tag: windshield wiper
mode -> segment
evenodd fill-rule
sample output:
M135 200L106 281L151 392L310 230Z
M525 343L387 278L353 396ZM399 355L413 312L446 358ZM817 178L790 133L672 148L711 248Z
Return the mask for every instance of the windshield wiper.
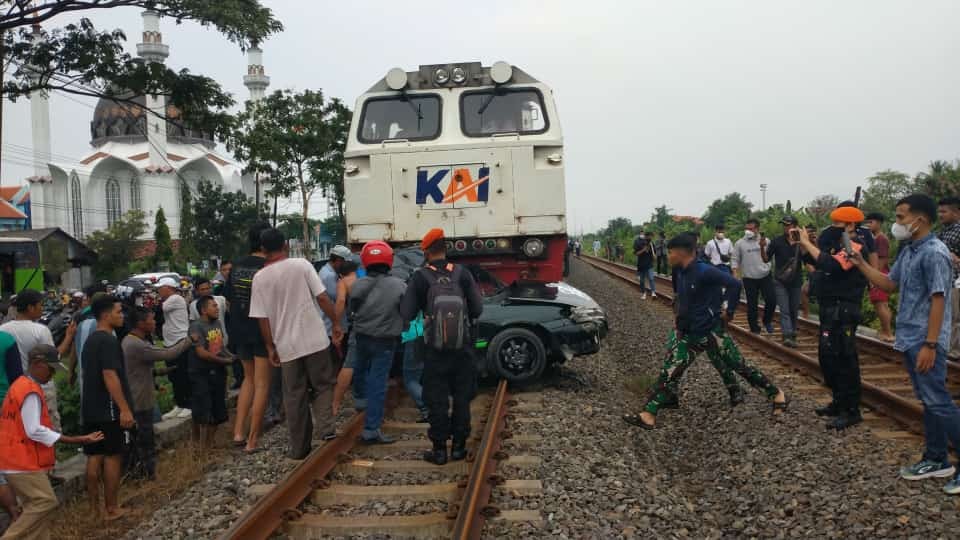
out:
M477 112L478 115L482 116L495 97L499 96L499 92L494 91L490 93L489 97L486 99Z
M423 116L421 110L422 105L420 104L414 105L411 99L405 94L403 94L402 98L410 107L417 116L418 132L420 132L422 127Z

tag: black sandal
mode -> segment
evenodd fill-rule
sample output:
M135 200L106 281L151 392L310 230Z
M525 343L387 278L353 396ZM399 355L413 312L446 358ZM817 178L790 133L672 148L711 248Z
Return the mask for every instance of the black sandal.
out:
M622 420L627 423L631 425L637 426L647 430L651 430L655 429L655 425L649 424L643 421L642 417L637 413L631 413L622 416Z
M772 408L772 415L778 416L787 410L789 406L790 402L790 398L784 393L784 401L780 403L776 402L771 402ZM779 415L777 411L782 411Z

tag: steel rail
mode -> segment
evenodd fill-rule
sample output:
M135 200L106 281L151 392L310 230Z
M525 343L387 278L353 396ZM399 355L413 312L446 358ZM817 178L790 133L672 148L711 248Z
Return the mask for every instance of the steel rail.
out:
M337 438L314 450L298 465L283 477L279 483L244 513L219 539L224 540L265 540L282 527L284 522L299 515L298 507L317 487L317 482L326 477L338 464L339 456L348 452L354 447L363 427L365 415L361 412L354 415Z
M923 409L919 402L907 399L868 381L862 381L862 400L865 404L904 425L908 430L919 434L923 434L922 423ZM824 383L818 360L807 355L752 333L738 325L728 324L727 329L741 340L762 351L770 357L788 365ZM628 283L637 288L641 286L632 275L623 275L628 271L632 272L632 268L616 263L588 256L580 256L588 264ZM658 297L669 302L674 298L671 294L658 292ZM657 277L668 284L670 279ZM807 321L810 325L816 325L811 321Z
M496 515L497 509L487 507L497 479L493 475L499 462L507 458L501 451L502 435L506 425L508 386L506 380L500 380L488 416L483 435L476 452L457 517L452 530L451 538L459 540L480 539L484 523L489 514Z

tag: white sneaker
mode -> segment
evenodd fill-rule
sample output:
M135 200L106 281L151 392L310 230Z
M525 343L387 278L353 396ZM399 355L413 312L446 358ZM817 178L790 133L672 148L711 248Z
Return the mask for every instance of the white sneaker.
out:
M190 418L192 415L192 411L193 410L184 408L185 409L181 409L177 416L179 418Z
M641 298L642 300L646 300L647 298L647 294L645 291L643 294L642 292Z
M176 406L175 407L161 416L162 420L168 420L177 417L181 410L183 410Z
M657 298L657 294L656 292L652 292L651 295L652 298Z

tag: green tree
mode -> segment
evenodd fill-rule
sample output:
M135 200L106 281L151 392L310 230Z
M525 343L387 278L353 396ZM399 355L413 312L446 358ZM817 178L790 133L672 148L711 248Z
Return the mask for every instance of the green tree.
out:
M87 245L97 253L97 260L94 266L94 272L98 278L116 282L128 276L131 259L131 255L147 229L144 212L136 210L126 213L106 230L96 231L88 235L86 241Z
M187 181L181 178L180 183L180 217L179 240L179 248L176 254L177 262L182 265L187 262L196 261L198 257L195 240L196 230L196 221L195 214L193 210L193 195Z
M312 197L318 192L334 196L337 202L338 213L342 214L342 182L343 156L350 120L350 111L337 98L326 100L322 92L306 90L302 94L287 90L275 92L256 103L247 103L246 109L237 116L235 129L227 139L227 145L239 162L245 162L249 171L264 173L270 178L268 196L291 196L296 192L302 205L301 220L301 238L309 238L309 207Z
M299 214L281 214L278 218L277 228L281 230L286 238L291 239L303 239L302 216ZM311 230L322 221L310 218L308 221L308 226Z
M938 160L930 163L927 171L918 174L915 181L918 189L932 197L936 200L949 196L956 196L960 191L960 160L953 162Z
M906 174L898 171L888 169L876 173L867 179L867 188L863 191L861 208L866 212L880 212L889 218L893 214L896 202L905 196L917 191L917 182Z
M221 134L226 132L231 117L226 110L234 104L233 98L215 81L207 77L192 74L186 69L176 72L160 63L144 63L125 52L126 35L120 30L101 31L87 18L62 27L55 27L57 17L66 13L88 12L92 14L109 8L134 7L151 10L178 23L192 21L215 29L244 49L282 30L282 26L259 0L69 0L46 0L39 2L18 0L5 3L0 12L0 33L3 37L2 60L4 67L11 66L0 90L4 97L15 100L37 90L58 91L70 94L111 99L122 105L139 108L133 97L149 94L166 96L168 103L183 112L200 129ZM164 117L165 113L149 113Z
M46 283L60 284L62 274L70 269L71 265L68 259L66 244L56 241L52 236L45 239L40 242L40 251L42 255L42 264L45 276Z
M656 229L663 230L672 222L672 210L665 205L655 208L650 220L650 224L654 225Z
M195 241L197 250L204 258L214 255L218 255L224 258L234 258L247 252L247 229L257 218L256 204L241 192L224 192L221 186L202 180L198 186L198 195L193 205L196 227Z
M156 245L156 249L153 258L153 266L157 267L160 262L172 262L173 256L172 239L163 208L160 207L155 216L155 221L154 238Z
M745 221L749 215L753 207L752 203L748 202L744 196L737 192L726 194L723 198L714 200L703 215L703 220L708 227L712 227L719 224L725 224L731 220L741 223Z

